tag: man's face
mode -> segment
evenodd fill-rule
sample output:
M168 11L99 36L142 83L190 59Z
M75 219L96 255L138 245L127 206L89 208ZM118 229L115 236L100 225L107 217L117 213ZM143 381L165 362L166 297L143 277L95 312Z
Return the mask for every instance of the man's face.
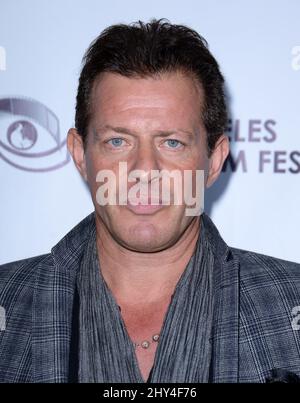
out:
M196 217L186 216L186 204L176 205L161 205L156 208L145 206L134 207L130 205L99 205L96 199L97 190L101 184L95 180L100 170L110 170L119 178L119 162L126 162L128 173L134 170L143 170L147 175L143 180L149 183L149 198L151 194L150 185L150 171L155 170L180 171L183 179L183 170L205 170L205 181L214 181L218 173L207 155L206 132L201 117L202 104L204 97L202 89L189 76L178 73L163 74L158 78L128 78L114 73L105 73L95 82L91 95L91 118L89 125L87 142L84 152L81 138L71 128L68 141L69 148L79 169L89 185L97 215L97 224L104 226L115 241L128 249L143 252L153 252L165 249L175 244ZM171 186L171 202L174 195L174 187ZM128 181L128 190L134 183ZM224 149L221 157L225 159ZM120 185L117 180L117 192Z

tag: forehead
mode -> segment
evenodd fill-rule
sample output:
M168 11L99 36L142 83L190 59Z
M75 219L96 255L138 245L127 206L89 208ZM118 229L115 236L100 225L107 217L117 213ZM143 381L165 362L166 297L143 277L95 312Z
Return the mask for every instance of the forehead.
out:
M204 97L203 90L199 82L194 78L180 72L159 74L159 76L142 78L140 77L127 77L113 73L103 73L95 82L91 94L91 120L104 121L114 119L115 123L122 123L121 120L148 119L157 119L160 123L169 121L173 123L194 123L199 120L201 113Z

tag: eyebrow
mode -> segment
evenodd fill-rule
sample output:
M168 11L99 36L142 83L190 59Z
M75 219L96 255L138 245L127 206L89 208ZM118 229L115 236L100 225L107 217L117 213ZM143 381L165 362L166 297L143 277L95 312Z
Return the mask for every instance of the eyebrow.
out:
M135 132L124 127L116 126L112 126L108 124L107 125L101 126L93 131L96 138L98 138L98 133L104 133L108 131L113 131L117 133L130 135L134 136L138 136ZM163 137L167 137L173 134L178 134L182 133L186 134L190 137L188 138L193 138L196 136L191 132L186 130L180 129L175 129L173 130L157 130L155 136Z

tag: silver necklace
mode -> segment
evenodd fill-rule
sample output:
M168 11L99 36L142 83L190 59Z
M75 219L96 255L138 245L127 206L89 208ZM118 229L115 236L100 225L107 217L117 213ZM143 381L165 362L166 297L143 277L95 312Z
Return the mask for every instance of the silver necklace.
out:
M140 343L134 342L133 343L135 348L140 347L145 348L143 349L148 349L150 347L151 343L156 342L156 344L159 340L159 334L154 334L152 337L151 341L145 340Z
M145 349L148 349L151 343L156 342L156 344L159 340L160 335L159 333L152 335L152 339L151 341L145 340L140 343L134 342L133 341L134 348L141 347ZM119 310L121 311L121 307L118 305Z

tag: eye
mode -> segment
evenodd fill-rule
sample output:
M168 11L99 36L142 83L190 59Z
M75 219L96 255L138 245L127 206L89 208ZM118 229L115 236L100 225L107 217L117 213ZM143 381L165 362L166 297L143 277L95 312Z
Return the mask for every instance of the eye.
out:
M118 148L123 145L124 139L120 138L113 138L107 141L107 143L111 145L115 148Z
M180 146L184 146L182 145L184 144L179 141L175 139L169 139L164 143L167 143L167 147L170 148L172 148L177 149L182 147Z

